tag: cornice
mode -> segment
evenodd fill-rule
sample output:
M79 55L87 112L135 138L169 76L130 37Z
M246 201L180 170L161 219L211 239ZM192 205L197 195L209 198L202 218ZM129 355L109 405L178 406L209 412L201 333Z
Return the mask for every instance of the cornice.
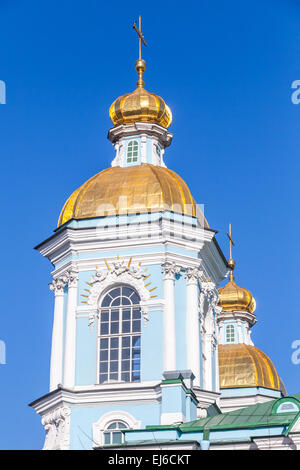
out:
M257 321L257 319L255 315L246 311L242 311L234 310L236 311L227 312L222 310L217 316L217 322L219 323L226 320L239 320L246 321L249 325L251 328Z
M161 399L161 392L160 381L124 384L119 384L97 385L85 387L78 386L73 389L69 389L62 387L50 392L29 404L38 413L42 415L59 406L69 406L78 407L111 405L146 404L160 403Z
M172 141L173 134L169 132L163 127L153 123L136 122L125 125L120 125L116 127L111 128L108 133L108 139L114 144L121 138L126 136L144 134L153 135L158 138L158 139L164 147L169 147Z

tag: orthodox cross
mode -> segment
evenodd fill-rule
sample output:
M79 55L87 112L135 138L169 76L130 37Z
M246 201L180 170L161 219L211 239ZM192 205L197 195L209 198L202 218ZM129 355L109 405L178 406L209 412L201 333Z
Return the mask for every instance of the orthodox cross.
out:
M230 245L230 258L232 258L232 246L235 246L235 244L232 239L231 232L231 222L229 225L229 234L227 231L227 235L229 239Z
M141 61L142 55L141 51L142 45L142 41L144 45L147 46L146 42L145 41L144 36L142 32L141 25L141 16L139 16L139 29L137 26L136 21L134 22L133 27L137 33L139 38L139 58Z

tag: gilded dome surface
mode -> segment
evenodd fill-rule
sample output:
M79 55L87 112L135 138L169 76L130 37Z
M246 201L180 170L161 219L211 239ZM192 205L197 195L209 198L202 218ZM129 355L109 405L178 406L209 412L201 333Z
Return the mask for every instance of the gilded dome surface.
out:
M146 67L144 60L138 60L136 64L136 68L139 74L138 86L136 90L131 93L128 93L116 99L110 108L109 113L111 119L114 125L115 126L137 122L144 122L157 124L163 127L167 128L171 125L172 119L172 114L170 109L161 97L144 89L143 73Z
M276 370L271 360L267 355L257 348L253 346L244 344L227 344L227 345L218 345L219 365L220 388L255 387L263 387L276 390L280 390L280 380Z
M236 284L232 278L231 278L227 285L218 289L219 293L219 305L223 310L225 312L236 310L247 311L253 313L256 307L255 300L250 291L245 288L241 287Z
M197 216L197 206L187 185L182 178L173 171L167 168L143 163L143 164L124 168L117 166L103 170L88 180L69 197L63 208L58 221L58 227L72 219L84 219L109 215L154 212L167 210L192 216ZM204 227L209 227L204 217Z

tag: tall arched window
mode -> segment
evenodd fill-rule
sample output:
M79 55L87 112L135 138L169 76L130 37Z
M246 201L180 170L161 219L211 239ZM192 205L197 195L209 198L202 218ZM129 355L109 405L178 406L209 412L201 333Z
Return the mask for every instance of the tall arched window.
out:
M121 431L121 430L126 429L128 429L128 427L124 422L120 421L114 421L108 425L104 432L104 445L119 444L123 443L124 441L124 435Z
M226 326L226 341L227 343L231 343L235 342L235 330L234 325L231 324Z
M120 286L110 290L105 296L101 304L100 313L100 335L99 339L100 343L100 356L99 379L100 383L115 381L132 382L140 381L140 358L141 336L141 319L140 298L136 291L132 288L127 286Z
M137 140L133 140L128 143L127 152L127 163L134 163L138 161L138 142Z

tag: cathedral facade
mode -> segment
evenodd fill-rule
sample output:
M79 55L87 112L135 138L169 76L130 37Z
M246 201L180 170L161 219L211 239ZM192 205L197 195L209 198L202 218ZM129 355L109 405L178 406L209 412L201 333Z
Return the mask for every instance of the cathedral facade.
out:
M138 79L136 91L117 98L109 109L113 126L107 135L115 150L111 166L92 177L72 194L63 206L55 233L35 248L54 265L50 287L54 296L54 308L49 392L30 404L41 417L45 432L44 449L100 449L104 447L135 449L157 448L222 449L300 448L300 395L288 396L272 362L251 340L251 329L256 322L254 297L248 290L236 284L233 275L235 264L231 254L228 262L216 241L216 231L210 227L202 211L197 205L185 181L164 163L173 137L168 129L172 121L171 111L162 98L145 90L143 77L146 65L141 58L136 62ZM219 284L228 276L228 283L218 290Z

